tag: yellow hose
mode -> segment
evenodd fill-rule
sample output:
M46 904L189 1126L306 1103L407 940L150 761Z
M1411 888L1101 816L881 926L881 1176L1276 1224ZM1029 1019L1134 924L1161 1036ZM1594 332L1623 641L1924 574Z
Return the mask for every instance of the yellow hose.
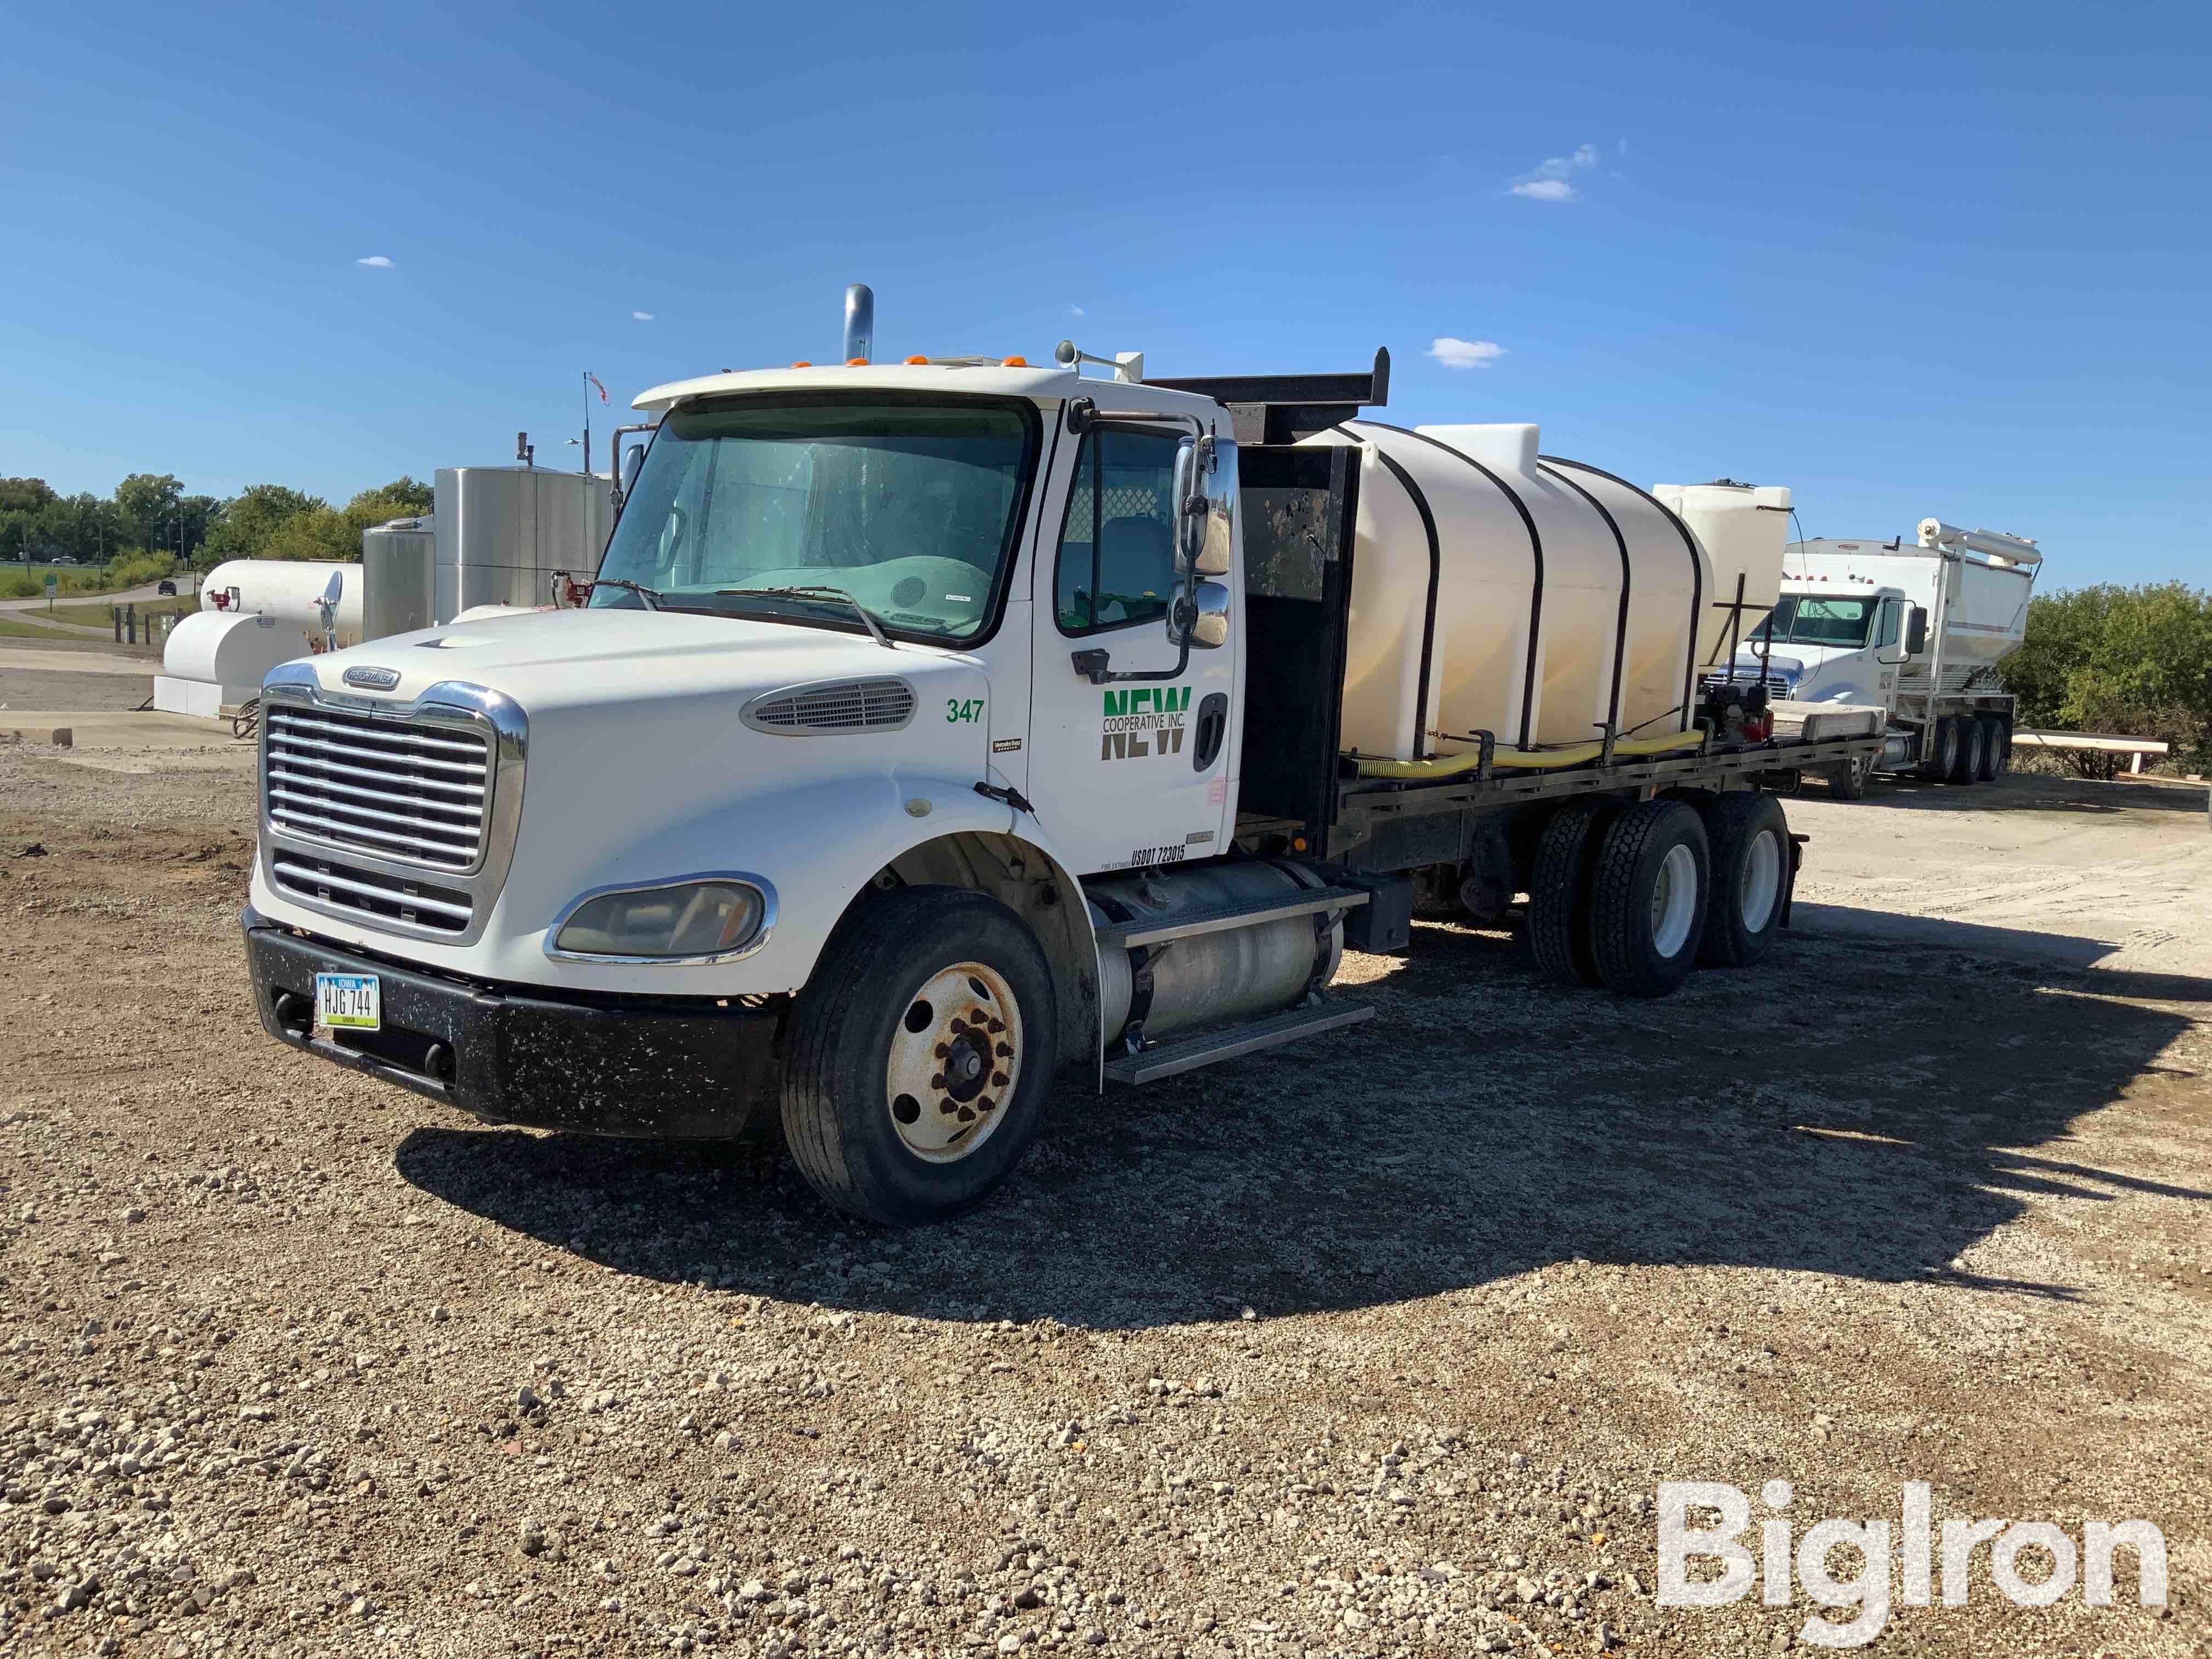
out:
M1472 750L1414 762L1361 757L1356 762L1358 777L1413 781L1448 778L1475 771L1480 764L1480 750ZM1582 765L1602 755L1602 744L1592 742L1563 748L1528 751L1500 748L1492 757L1492 769L1554 769ZM1646 738L1624 738L1614 744L1615 757L1649 756L1698 745L1704 734L1695 730Z

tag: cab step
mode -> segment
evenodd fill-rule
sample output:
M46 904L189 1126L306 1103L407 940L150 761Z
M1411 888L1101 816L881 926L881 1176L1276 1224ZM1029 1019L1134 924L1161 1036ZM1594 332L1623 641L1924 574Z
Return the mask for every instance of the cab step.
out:
M1103 1068L1108 1078L1125 1084L1141 1085L1313 1035L1355 1024L1371 1018L1376 1011L1371 1005L1324 1002L1316 1006L1292 1008L1240 1026L1162 1042L1136 1054L1109 1060Z
M1157 918L1111 923L1096 930L1099 949L1133 948L1217 932L1255 927L1279 920L1338 908L1348 909L1368 902L1371 895L1366 890L1328 885L1287 896L1237 904L1194 908Z

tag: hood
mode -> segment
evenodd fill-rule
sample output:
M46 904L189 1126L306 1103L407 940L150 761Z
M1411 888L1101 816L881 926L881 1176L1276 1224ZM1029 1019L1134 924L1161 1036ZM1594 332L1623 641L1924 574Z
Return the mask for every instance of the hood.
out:
M769 690L822 678L895 675L911 680L945 674L965 678L975 671L973 660L942 649L903 644L888 652L866 635L745 618L622 608L587 608L510 614L391 636L309 659L325 691L359 699L409 703L440 681L460 681L504 692L531 714L617 702L633 706ZM355 667L389 670L399 677L391 686L347 684L343 675Z

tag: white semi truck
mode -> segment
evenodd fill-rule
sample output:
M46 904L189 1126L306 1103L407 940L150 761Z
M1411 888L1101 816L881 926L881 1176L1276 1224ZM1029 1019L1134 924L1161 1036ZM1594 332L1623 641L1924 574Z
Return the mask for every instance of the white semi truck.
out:
M1777 606L1738 657L1738 678L1764 676L1771 695L1802 702L1879 706L1887 715L1886 740L1879 754L1829 770L1831 790L1850 799L1861 796L1875 772L1909 772L1926 780L1957 784L1987 781L2006 770L2011 747L2015 700L2005 691L1996 670L2024 638L2029 600L2042 556L2033 540L1984 530L1961 530L1930 517L1918 524L1917 544L1877 540L1816 539L1790 544Z
M493 1121L611 1134L724 1137L773 1112L804 1175L835 1206L884 1224L925 1222L979 1202L1021 1158L1056 1073L1136 1085L1368 1017L1328 991L1343 949L1404 950L1417 902L1497 915L1522 894L1537 970L1638 997L1668 992L1694 967L1755 962L1787 921L1798 849L1772 789L1879 749L1875 710L1771 705L1758 688L1698 692L1780 579L1780 493L1702 486L1646 491L1582 464L1538 456L1534 427L1396 428L1361 416L1387 398L1387 354L1363 374L1147 381L1133 356L1091 377L1069 345L1052 368L1007 356L872 362L857 342L843 364L714 374L654 388L635 401L659 420L585 606L424 629L283 665L264 684L259 844L243 927L261 1019L274 1038Z

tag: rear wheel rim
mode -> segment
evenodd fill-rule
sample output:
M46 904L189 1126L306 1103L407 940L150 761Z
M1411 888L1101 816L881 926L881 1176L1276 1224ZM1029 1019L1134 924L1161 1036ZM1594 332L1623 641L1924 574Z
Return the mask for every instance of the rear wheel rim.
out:
M1013 1091L1019 1085L1024 1031L1018 1003L1006 977L987 964L963 961L936 972L912 995L893 1029L885 1071L884 1109L901 1144L915 1157L933 1164L952 1164L971 1156L990 1138L1007 1114Z
M1653 947L1662 959L1671 958L1680 954L1687 940L1700 898L1695 856L1687 844L1679 842L1668 849L1656 872L1650 905L1650 922Z
M1771 830L1761 830L1747 848L1739 889L1739 912L1745 932L1755 934L1765 929L1773 914L1780 886L1781 856L1775 835Z

